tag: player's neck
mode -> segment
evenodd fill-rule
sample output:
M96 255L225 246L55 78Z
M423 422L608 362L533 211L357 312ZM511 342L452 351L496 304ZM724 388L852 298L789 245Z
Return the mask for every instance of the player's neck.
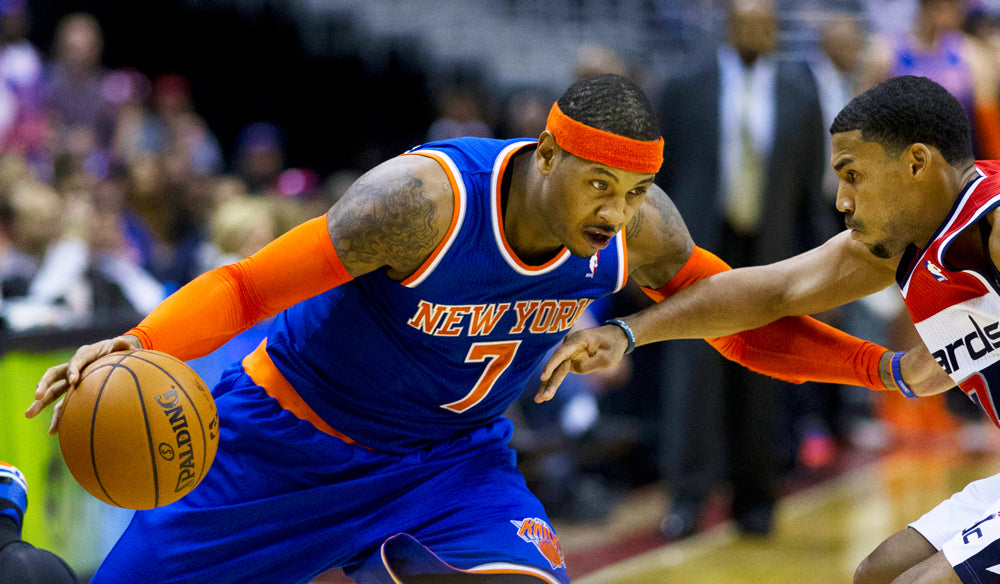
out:
M510 181L502 181L509 186L501 192L501 213L507 242L518 257L528 265L542 265L563 248L557 241L552 245L538 245L542 240L541 236L549 233L540 214L532 210L529 194L536 186L533 180L534 176L532 172L535 161L535 150L526 150L514 156L509 167Z

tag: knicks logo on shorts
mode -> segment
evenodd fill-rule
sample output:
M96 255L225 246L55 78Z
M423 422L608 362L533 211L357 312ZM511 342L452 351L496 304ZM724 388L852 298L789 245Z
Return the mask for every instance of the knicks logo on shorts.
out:
M511 519L511 523L517 527L519 537L526 542L533 544L547 560L553 569L564 566L563 553L557 537L554 531L544 520L537 518L526 518L520 521Z

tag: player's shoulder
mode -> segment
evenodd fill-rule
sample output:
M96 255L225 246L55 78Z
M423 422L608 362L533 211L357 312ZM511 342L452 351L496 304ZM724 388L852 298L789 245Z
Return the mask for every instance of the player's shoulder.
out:
M339 255L352 274L363 274L386 266L394 276L403 276L418 268L445 236L452 222L455 206L453 185L441 164L433 159L419 156L399 156L384 162L362 175L330 210L329 219L330 234Z
M413 154L429 156L442 155L446 157L455 164L458 170L463 171L482 169L491 170L496 160L511 149L528 146L538 141L526 138L514 139L502 139L471 137L462 137L453 139L436 141L425 143L411 149L405 154Z
M657 287L665 283L664 278L669 279L687 260L694 248L694 243L678 210L668 195L659 186L653 185L649 190L642 205L625 229L630 272L641 285Z

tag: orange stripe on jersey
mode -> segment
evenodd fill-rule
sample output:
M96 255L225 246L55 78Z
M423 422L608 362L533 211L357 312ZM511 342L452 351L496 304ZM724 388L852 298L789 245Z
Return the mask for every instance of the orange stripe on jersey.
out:
M509 244L505 234L503 222L503 212L501 190L502 183L507 167L513 156L521 148L511 148L506 155L494 177L493 193L495 200L495 227L500 243L506 251L508 258L515 263L519 268L525 272L543 273L549 271L570 256L570 252L565 247L551 259L542 265L534 266L524 263L517 255Z
M448 157L433 151L416 151L405 154L425 156L432 159L439 163L446 173L453 192L453 217L446 235L427 259L415 272L401 282L405 286L412 287L417 285L427 277L440 260L451 245L455 237L464 217L466 196L464 183L458 175L458 171Z
M267 352L265 339L258 347L244 358L242 364L246 372L255 383L263 388L268 395L276 400L282 407L301 419L310 422L319 430L342 440L350 444L358 444L354 440L329 426L301 397L275 366Z

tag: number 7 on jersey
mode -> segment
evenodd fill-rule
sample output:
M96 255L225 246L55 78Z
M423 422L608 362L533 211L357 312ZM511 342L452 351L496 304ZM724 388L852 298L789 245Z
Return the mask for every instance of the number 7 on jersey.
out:
M483 342L471 344L465 363L483 362L487 363L484 371L475 385L467 395L458 401L441 405L440 407L456 413L463 413L476 405L484 399L492 389L496 381L506 368L510 365L519 346L522 341L497 341L495 342Z

